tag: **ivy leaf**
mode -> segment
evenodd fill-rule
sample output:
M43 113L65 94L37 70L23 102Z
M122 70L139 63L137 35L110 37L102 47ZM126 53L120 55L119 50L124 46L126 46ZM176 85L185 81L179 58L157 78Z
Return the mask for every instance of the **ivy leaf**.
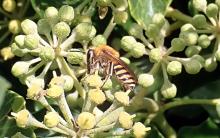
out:
M146 29L147 27L151 22L152 18L155 13L160 13L165 14L167 7L171 4L172 0L128 0L130 12L132 17L136 20L136 22L144 28Z
M178 134L178 138L219 138L220 132L220 128L218 128L218 127L210 118L208 119L204 122L197 126L193 126L183 127L179 130Z
M6 79L1 76L0 77L0 85L1 83L0 92L0 110L1 108L1 107L4 101L5 94L7 90L8 89L12 86L11 85Z

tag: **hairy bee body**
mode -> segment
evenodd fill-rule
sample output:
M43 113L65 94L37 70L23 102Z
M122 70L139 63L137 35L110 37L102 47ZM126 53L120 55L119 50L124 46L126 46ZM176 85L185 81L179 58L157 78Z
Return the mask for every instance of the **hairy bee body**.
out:
M120 60L120 56L119 53L109 46L105 45L102 45L93 49L89 49L88 53L87 54L87 64L88 74L92 74L97 70L102 70L105 77L105 79L103 85L107 80L109 78L114 75L117 79L122 85L125 90L134 90L132 89L136 86L137 80L134 74L122 60Z

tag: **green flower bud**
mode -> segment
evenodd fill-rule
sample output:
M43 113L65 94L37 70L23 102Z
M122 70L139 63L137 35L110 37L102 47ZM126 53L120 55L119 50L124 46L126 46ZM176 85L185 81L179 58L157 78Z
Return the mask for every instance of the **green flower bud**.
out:
M202 14L197 14L193 17L192 22L193 26L195 26L197 28L205 28L207 24L206 17Z
M101 91L103 90L97 89L90 89L88 93L88 98L93 102L97 104L102 104L106 99L105 94Z
M102 81L100 76L96 74L92 75L89 75L85 80L86 83L91 87L95 87L95 88L103 86L102 85Z
M113 11L114 19L115 23L118 24L122 24L126 23L126 22L128 19L128 13L125 11L115 11L114 13Z
M211 41L207 35L203 34L199 36L198 41L198 45L199 45L203 48L207 48L211 43Z
M191 31L189 32L193 31L196 31L195 27L191 24L187 23L188 24L184 24L181 28L181 32Z
M39 96L41 91L43 90L41 86L39 85L34 84L30 86L27 90L27 98L32 99L34 99L38 97Z
M84 54L80 52L68 52L67 57L67 61L71 64L81 64L83 62Z
M135 23L132 23L129 27L128 34L129 32L129 35L139 38L144 34L142 34L143 30L142 28L139 24Z
M28 51L26 49L22 49L17 46L16 43L12 43L11 48L12 53L19 57L23 57Z
M97 4L100 6L105 7L110 5L111 4L111 0L97 0Z
M139 42L136 42L134 46L132 51L130 51L130 52L133 57L138 58L142 57L146 52L145 47L145 45Z
M215 0L215 2L218 6L219 8L220 6L220 0Z
M149 74L140 74L138 78L138 84L142 85L143 87L147 87L151 86L154 82L154 78L153 75Z
M119 119L118 119L120 124L121 124L122 127L126 129L130 129L132 127L133 123L133 117L134 117L136 116L132 116L126 112L125 113L124 111L119 114Z
M191 56L199 54L202 49L200 46L191 46L187 47L187 49L185 51L185 55L188 57L193 57Z
M72 107L75 108L76 108L79 104L80 106L79 101L80 98L78 92L73 92L75 93L69 93L66 97L67 102L71 109Z
M41 19L37 22L38 28L39 35L40 34L44 34L45 35L50 34L51 30L51 28L47 20L45 19Z
M60 76L55 76L57 77L53 77L49 83L49 87L55 85L57 85L63 87L65 82L64 78Z
M53 85L48 89L47 90L47 96L48 96L52 98L59 98L57 97L61 96L62 93L64 93L64 90L62 86L54 85Z
M69 25L67 23L63 22L61 22L57 23L53 28L53 31L56 36L62 40L62 39L67 37L68 36L69 36L71 30L70 29Z
M111 79L108 79L105 83L102 88L105 90L110 90L112 87L112 83Z
M92 40L92 45L96 47L102 45L106 45L107 43L107 42L106 38L102 35L99 35L95 36Z
M217 50L215 54L216 60L219 61L220 61L220 50Z
M48 112L44 117L44 124L48 127L50 128L55 127L59 124L60 120L59 121L59 116L57 112Z
M21 61L16 62L14 65L13 65L11 70L12 74L16 77L20 77L18 76L23 75L28 72L30 64L27 62Z
M211 3L207 6L206 11L206 15L209 17L217 17L218 11L218 6L216 4L212 3Z
M193 1L193 6L194 6L196 10L200 11L204 11L205 10L207 5L207 1L205 0L193 0L192 3Z
M54 60L55 58L55 53L53 48L51 47L41 47L41 51L40 49L41 52L39 53L39 57L44 61L48 62Z
M136 122L138 123L135 123L133 127L132 126L134 136L137 138L143 138L146 134L147 130L148 131L152 129L149 127L146 128L141 122Z
M24 48L24 45L25 35L17 35L14 40L15 40L15 42L20 48Z
M153 50L152 48L149 54L150 61L153 63L156 63L160 61L161 59L162 61L162 52L160 48L154 48Z
M134 37L132 36L124 36L121 40L121 48L127 52L132 51L134 47L134 43L135 45L137 43Z
M120 57L120 59L128 65L131 63L129 58L124 57Z
M84 41L88 41L92 40L96 33L96 30L94 26L90 23L81 23L77 25L74 30L75 30L76 34L76 40L79 42Z
M114 3L112 4L116 6L117 10L122 11L126 10L128 6L128 4L127 0L111 0L112 3Z
M45 86L45 83L44 78L40 77L37 77L33 75L30 76L24 80L29 81L29 84L32 85L37 85L41 87L42 88L46 87Z
M204 67L206 71L211 72L213 72L217 67L217 63L215 58L211 57L209 59L208 57L205 61Z
M75 25L77 25L81 23L90 23L91 24L92 23L91 16L85 15L78 15L80 14L76 15L76 18L75 16L72 24Z
M186 45L184 39L180 38L174 38L174 40L173 38L171 42L171 46L173 50L173 51L178 52L180 52L184 50Z
M12 52L11 47L5 47L1 49L0 52L1 55L5 61L9 59L11 59L15 56Z
M48 7L45 11L45 15L44 13L45 19L47 19L49 23L49 24L53 26L54 25L58 22L59 18L58 14L58 10L54 7Z
M146 33L148 37L154 39L158 38L158 37L160 33L160 27L159 29L158 25L154 24L149 24L149 27L148 25Z
M30 34L37 34L38 30L37 29L37 24L31 20L27 19L25 19L25 20L21 22L21 27L25 35L26 33L27 35Z
M81 129L90 129L94 127L96 123L96 120L94 115L88 112L83 112L81 113L80 113L77 119L77 123Z
M195 74L199 73L202 67L201 63L197 60L196 59L192 59L183 64L187 73L191 74Z
M8 12L14 12L14 11L16 8L16 1L14 0L3 0L2 5L3 9Z
M198 35L196 31L183 31L185 32L181 32L179 35L180 38L185 39L183 40L187 43L185 44L189 46L191 45L195 45L196 44L198 39Z
M8 27L9 31L13 34L17 34L21 32L21 22L18 20L11 20L9 23Z
M130 101L129 100L129 95L128 97L127 93L123 92L116 92L114 95L116 100L120 103L125 106L128 106Z
M28 121L30 117L30 114L28 110L24 109L20 111L16 114L16 116L15 117L17 126L24 128L25 127L28 125Z
M177 90L176 86L168 81L164 83L161 89L161 94L162 94L164 98L168 99L173 98L176 96Z
M73 78L68 75L64 75L62 76L63 78L65 83L64 84L64 89L65 91L69 91L72 90L74 83Z
M182 64L178 61L172 61L170 62L169 62L167 66L167 70L168 74L173 76L176 75L180 74L182 71Z
M33 50L31 49L36 49L39 45L39 40L38 36L35 35L37 34L28 34L30 35L26 35L24 41L24 46L28 49Z
M164 15L160 13L155 13L157 14L154 14L152 21L153 23L159 26L160 29L165 23L165 19Z
M58 14L59 16L60 21L69 22L71 22L74 18L74 11L73 7L67 5L63 5L59 10Z
M192 59L198 60L196 61L199 61L202 66L205 64L205 60L202 56L198 55L194 55L193 54Z

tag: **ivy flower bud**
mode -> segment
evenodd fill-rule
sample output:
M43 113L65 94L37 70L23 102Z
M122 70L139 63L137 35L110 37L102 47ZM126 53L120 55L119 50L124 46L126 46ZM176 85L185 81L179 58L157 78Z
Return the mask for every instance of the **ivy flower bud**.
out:
M14 57L14 55L11 50L11 47L5 47L1 49L0 53L1 55L5 61Z
M135 42L136 43L137 43L134 37L132 36L124 36L121 40L121 47L124 51L128 52L133 50Z
M151 49L151 51L149 53L149 58L151 62L156 63L161 61L162 59L162 52L160 48L153 48L155 49Z
M44 34L45 35L50 34L51 30L52 30L51 27L46 19L41 19L37 22L38 30L39 34Z
M112 4L116 6L117 10L122 11L126 10L128 6L128 2L125 0L119 0L121 1L117 0L111 0L112 3L114 3Z
M136 42L133 48L134 49L130 51L131 55L136 58L140 58L141 57L146 53L145 46L145 45L139 42Z
M181 62L177 61L173 61L169 62L167 66L167 70L168 74L173 76L176 75L180 74L182 71L182 66Z
M61 86L63 86L65 82L64 78L60 76L56 76L58 77L53 77L50 82L49 85L50 86L56 85Z
M99 35L95 36L92 40L92 45L96 47L102 45L106 45L107 43L107 42L106 38L102 35Z
M125 57L120 57L120 59L128 65L131 63L130 59Z
M216 60L219 61L220 61L220 50L217 50L215 54Z
M62 39L67 37L68 36L69 36L71 30L70 29L69 25L67 23L63 22L61 22L57 23L53 28L53 31L56 36L62 40Z
M23 57L28 51L29 50L19 48L16 44L17 43L12 43L11 48L12 53L19 57Z
M175 84L173 84L168 81L166 81L163 85L161 89L161 94L162 94L164 98L168 99L173 98L175 97L177 92L177 88L176 88Z
M85 41L90 41L94 37L96 33L96 29L95 28L91 23L88 23L84 22L86 23L81 23L76 26L74 30L76 33L76 39L78 42Z
M180 33L179 36L180 38L185 39L183 40L187 43L185 44L189 46L191 45L195 45L196 44L198 39L198 35L196 31L184 31Z
M63 5L59 10L58 14L59 16L60 21L69 22L71 22L74 18L74 11L73 7L67 5Z
M64 89L65 91L69 91L72 90L74 83L73 78L68 75L63 75L62 78L63 78L65 82L64 85Z
M54 25L58 22L59 17L58 14L58 10L54 7L49 7L45 10L44 17L45 15L45 19L48 19L46 20L50 23L49 24L53 26Z
M181 27L181 32L192 31L196 31L195 27L191 24L189 23L185 24Z
M102 7L109 6L111 4L111 0L97 0L97 4L100 6L104 6Z
M123 128L128 129L130 129L132 127L133 123L133 117L135 116L132 116L126 112L125 113L124 111L120 113L119 116L119 122Z
M108 79L105 83L102 88L105 90L110 90L112 87L112 83L111 79Z
M197 28L205 28L206 24L207 26L207 21L205 16L202 14L197 14L193 17L192 22L193 26L195 26Z
M27 90L27 98L31 99L35 99L38 95L39 97L40 92L43 90L41 86L36 84L34 84L30 86Z
M160 13L155 13L157 14L154 14L152 21L153 23L159 26L160 29L165 23L165 20L164 15Z
M195 74L199 73L202 67L201 63L197 60L196 59L192 59L183 64L187 73L191 74Z
M173 51L178 52L180 52L184 50L186 45L185 46L185 42L184 39L180 38L174 38L174 40L173 38L171 42L171 46L173 50Z
M71 64L81 64L83 62L84 54L80 52L68 52L67 57L67 61Z
M207 48L211 43L211 41L207 35L203 34L199 36L198 41L198 45L202 47L203 48Z
M25 19L25 20L21 22L21 27L24 33L24 34L28 35L29 34L36 34L38 32L37 28L37 24L31 20L29 19Z
M2 6L5 11L9 12L13 12L16 8L16 1L14 0L3 0Z
M53 85L48 89L47 90L47 95L52 98L58 98L63 92L64 94L64 90L62 86L54 85Z
M15 117L17 126L24 128L25 127L28 125L28 121L30 117L30 114L28 110L24 109L20 111L16 114L16 116Z
M148 131L152 129L150 127L146 128L141 122L137 122L137 124L136 122L132 128L133 130L133 134L134 134L136 138L141 138L145 136L146 135L146 131Z
M44 117L44 124L48 127L50 128L55 127L59 124L60 120L59 121L59 116L57 112L48 112Z
M100 104L102 104L106 99L105 94L99 89L90 89L88 93L88 96L91 101L99 105Z
M185 55L188 57L193 57L191 56L195 55L199 54L202 49L200 46L190 46L188 47L187 47L185 51Z
M18 20L11 20L9 23L8 28L11 33L16 34L20 33L21 31L21 22Z
M25 35L19 35L15 36L15 40L14 38L16 44L21 48L24 48L24 45Z
M211 57L209 59L208 57L205 61L204 67L206 71L210 72L214 71L217 67L217 63L215 58Z
M114 13L113 11L114 19L115 23L118 24L122 24L126 23L126 22L128 19L128 13L125 11L115 11Z
M71 109L72 107L75 108L76 108L79 104L80 106L79 101L80 98L78 92L74 91L76 92L70 93L69 93L66 97L67 102Z
M41 51L40 49L41 52L39 53L39 57L44 61L48 62L54 60L55 58L55 53L53 48L51 47L41 47Z
M39 45L39 38L35 35L37 34L28 34L30 35L26 35L24 41L24 46L28 49L33 50L31 49L36 49Z
M220 6L220 0L215 0L215 2L218 6L219 8Z
M146 33L148 37L154 39L158 38L160 32L160 28L155 24L149 24L149 27L148 25Z
M192 3L193 1L193 6L194 6L196 10L200 11L204 11L205 10L207 5L207 1L205 0L193 0Z
M154 79L153 75L149 74L140 74L138 78L138 84L139 84L144 87L148 87L152 85L154 83Z
M128 106L129 104L129 95L128 97L127 93L123 92L116 92L114 95L116 100L120 103L125 106Z
M199 62L201 65L202 67L205 63L205 60L202 56L198 55L194 55L193 54L192 59L196 59L195 60L199 61Z
M217 17L218 11L218 6L216 4L212 3L211 3L207 6L206 11L206 15L209 17Z
M132 23L131 25L130 23L129 30L128 31L129 35L139 38L142 36L143 29L140 25L136 23Z
M77 119L77 123L81 129L90 129L94 127L96 123L96 120L94 115L88 112L83 112L81 113L80 113Z
M30 64L26 62L22 61L19 61L15 63L12 67L11 71L14 76L17 77L21 75L23 75L28 72Z
M98 87L101 87L102 83L101 77L99 75L95 74L93 75L89 75L85 80L87 84L91 87L96 87L94 88Z

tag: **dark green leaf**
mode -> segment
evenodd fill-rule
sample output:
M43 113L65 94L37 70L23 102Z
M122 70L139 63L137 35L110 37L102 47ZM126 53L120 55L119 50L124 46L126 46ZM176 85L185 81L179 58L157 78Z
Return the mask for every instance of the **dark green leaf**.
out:
M220 134L220 130L216 124L210 119L207 120L199 125L198 126L186 127L181 128L179 132L178 133L178 138L219 138Z
M0 92L0 110L3 103L5 95L5 93L7 90L8 89L12 86L11 85L6 79L1 76L0 77L0 85L1 83Z
M132 16L137 22L140 25L144 28L146 29L147 27L151 22L152 18L155 13L160 13L164 14L168 6L171 4L172 0L128 0L130 12Z

